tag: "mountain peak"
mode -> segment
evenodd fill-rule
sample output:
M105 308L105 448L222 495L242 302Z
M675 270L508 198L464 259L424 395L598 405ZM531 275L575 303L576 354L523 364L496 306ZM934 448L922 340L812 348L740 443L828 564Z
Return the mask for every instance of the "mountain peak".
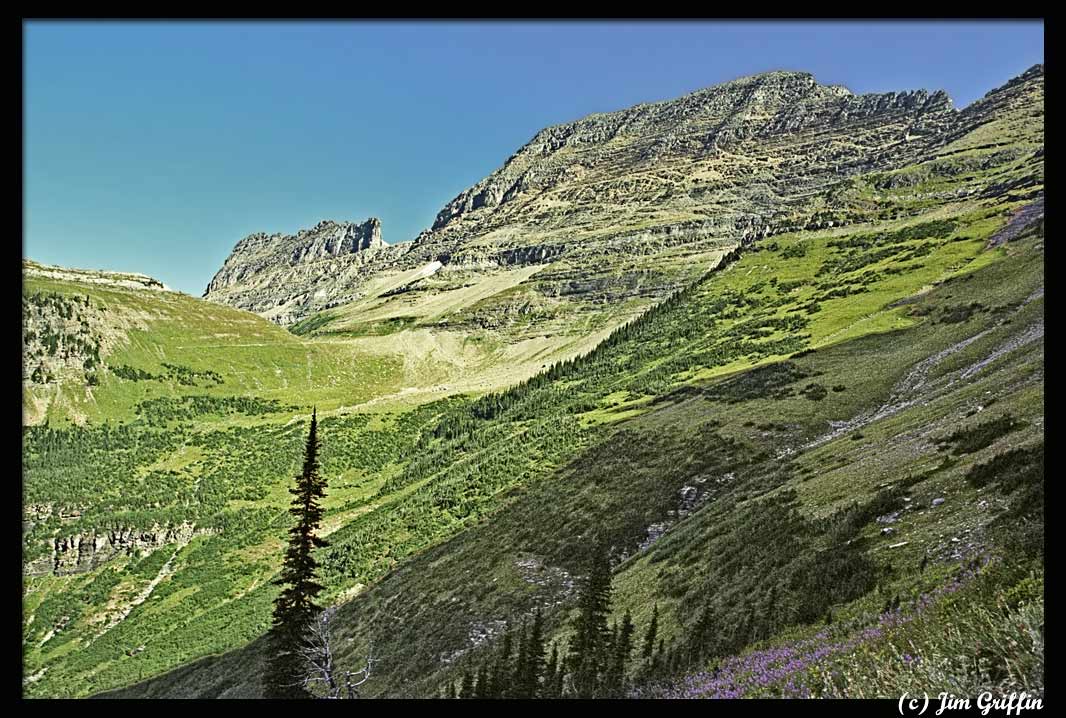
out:
M900 125L900 137L907 134L904 126L934 125L956 113L946 92L921 90L856 95L841 85L819 85L811 72L776 70L737 78L669 100L643 104L617 111L590 115L570 123L551 126L540 131L500 169L448 203L437 215L432 230L441 230L457 218L477 210L501 205L528 191L545 189L566 180L574 167L610 163L622 169L644 166L659 156L680 154L698 158L755 138L773 142L804 133L835 131L846 133L872 128Z
M362 222L322 220L310 228L303 228L292 234L259 232L250 235L238 242L220 270L215 275L204 292L204 297L226 303L252 286L273 286L279 282L291 284L303 281L320 284L326 283L345 270L360 270L372 258L389 247L382 238L381 221L374 216ZM253 309L280 321L290 319L289 301L306 302L312 293L308 291L297 298L261 301Z
M372 275L381 278L441 263L482 270L565 259L568 271L596 273L606 258L637 251L646 257L680 245L696 259L723 243L767 235L794 222L808 222L820 211L810 200L850 175L890 170L921 158L988 118L983 114L962 117L945 92L924 90L857 94L840 85L820 85L811 72L775 70L741 77L676 98L593 115L542 129L498 169L442 207L431 227L412 242L385 248L376 218L360 224L326 221L292 235L258 236L239 245L207 290L211 299L258 312L283 324L363 297L382 283L368 283ZM626 279L619 296L657 297L677 286L685 272L672 267L651 286L646 279ZM543 292L571 296L598 288L608 280L574 282L545 272L538 281ZM1023 89L1039 83L1024 80Z

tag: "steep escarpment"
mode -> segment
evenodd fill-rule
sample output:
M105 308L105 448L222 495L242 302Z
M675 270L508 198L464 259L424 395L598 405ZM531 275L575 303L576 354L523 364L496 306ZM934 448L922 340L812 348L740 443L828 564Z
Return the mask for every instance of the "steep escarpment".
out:
M541 131L500 169L450 202L438 215L432 231L442 230L457 219L483 219L472 215L478 210L532 198L528 195L549 192L563 185L583 184L609 197L623 187L596 186L595 180L616 179L639 170L654 170L657 181L646 184L647 189L657 186L660 191L672 185L670 173L659 173L663 160L685 159L720 168L720 180L743 185L758 161L727 169L721 161L730 149L750 149L752 141L772 150L777 139L807 151L784 168L795 167L801 158L811 170L840 169L839 164L849 161L865 165L882 158L864 151L897 145L913 134L937 133L951 122L955 114L945 93L924 91L855 96L843 87L818 85L809 73L773 72L737 80L670 101L641 105L619 112L596 115ZM796 134L839 135L834 143L820 144L797 142ZM654 193L625 193L629 202L638 205L660 199ZM587 191L560 195L569 205L578 205ZM858 136L845 136L850 131L858 130ZM771 156L760 160L770 164Z
M177 301L184 295L171 291L162 283L146 275L59 267L23 260L22 327L22 349L24 422L35 423L43 419L51 406L78 422L84 419L82 412L63 393L63 388L76 387L76 393L90 400L107 374L107 362L113 353L128 342L130 332L145 328L150 314L140 307L119 309L110 300L112 296L139 294L162 306Z
M166 545L175 544L186 545L194 536L216 534L218 530L198 528L190 521L171 525L156 524L144 529L126 526L64 533L52 539L49 546L49 551L26 563L24 570L28 575L42 575L53 574L57 576L88 572L121 555L149 552ZM24 529L33 527L34 521L24 521ZM63 518L67 520L76 517L77 513ZM38 511L35 520L41 520ZM43 518L50 518L47 513Z
M568 249L563 256L576 264L595 267L595 259L605 254L647 254L644 236L682 230L685 240L673 251L692 255L710 239L739 241L818 222L844 223L853 207L847 196L827 197L828 190L843 184L851 174L905 164L922 155L958 117L945 93L923 91L855 96L842 87L818 85L808 73L776 72L736 80L673 100L590 117L543 130L500 169L452 201L440 212L432 229L418 238L415 253L448 252L455 262L488 244L507 248L527 243L550 244L565 237ZM664 258L671 253L651 252Z

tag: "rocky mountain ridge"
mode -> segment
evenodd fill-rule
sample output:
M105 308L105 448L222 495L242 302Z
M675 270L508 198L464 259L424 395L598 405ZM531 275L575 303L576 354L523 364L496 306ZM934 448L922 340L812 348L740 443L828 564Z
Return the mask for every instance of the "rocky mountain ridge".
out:
M640 291L624 295L653 301L691 280L693 265L705 270L709 250L795 228L846 223L851 211L871 204L851 189L848 178L878 170L888 171L929 158L1034 84L1042 83L1042 65L960 112L945 92L921 90L857 95L840 86L818 84L810 73L778 71L741 78L677 98L594 115L541 130L497 170L444 205L432 226L412 242L385 247L373 244L353 254L331 252L320 226L294 235L254 235L240 242L204 297L254 311L282 324L291 324L314 313L375 295L376 286L401 273L439 261L446 269L504 271L535 262L550 267L522 283L534 293L550 298L570 293L573 311L588 311L589 305L611 300L601 287L640 284ZM576 273L598 291L573 293L565 288ZM642 270L638 278L629 268L638 257ZM307 256L316 260L307 264L293 259Z
M532 190L545 190L565 180L568 167L559 167L568 150L608 146L632 138L636 143L625 152L598 157L617 164L650 165L670 155L701 156L724 150L746 139L766 138L875 117L903 116L911 120L900 137L885 133L890 142L936 130L953 111L949 97L942 91L931 93L924 90L855 96L844 87L817 85L812 74L800 72L772 72L743 78L687 95L675 100L639 105L623 111L592 115L572 123L553 126L541 131L497 171L451 201L438 215L432 229L441 230L456 218L478 209L498 206Z

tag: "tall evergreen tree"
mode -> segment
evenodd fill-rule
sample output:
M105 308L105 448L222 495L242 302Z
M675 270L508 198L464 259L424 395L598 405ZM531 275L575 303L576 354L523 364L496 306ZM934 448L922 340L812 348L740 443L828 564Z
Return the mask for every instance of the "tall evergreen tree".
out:
M658 620L657 601L653 607L653 615L647 631L645 635L642 652L642 656L644 660L650 659L654 650L658 627Z
M475 682L473 689L473 698L482 699L491 697L489 688L490 679L489 672L483 663L477 671Z
M563 670L559 663L558 647L557 643L553 642L551 648L550 656L547 662L544 673L544 684L541 693L541 697L548 698L557 698L561 697L561 682Z
M469 670L464 670L458 694L459 699L469 699L474 697L474 691L473 678Z
M545 654L543 617L539 606L535 613L528 641L527 652L527 668L526 681L529 687L529 697L537 697L540 692L540 685L545 666Z
M509 626L505 631L502 640L502 644L497 655L495 665L491 671L488 698L510 698L511 680L514 674L512 663L513 631Z
M610 635L607 619L610 611L610 570L606 551L598 546L593 553L588 577L585 582L579 605L580 611L574 622L575 634L571 644L568 661L573 690L577 698L594 698L601 692L604 673L608 666Z
M290 538L280 577L274 582L285 587L275 601L271 637L271 655L264 681L265 694L272 698L311 698L303 683L306 668L299 652L319 610L314 598L324 589L316 578L317 562L313 555L313 550L328 545L316 533L323 514L319 501L324 497L326 482L319 474L317 424L317 412L313 410L302 471L290 493L294 496L289 512L297 519L289 532Z
M541 679L545 671L545 650L543 640L543 620L539 607L536 612L531 626L527 631L524 625L519 646L518 659L514 684L514 698L534 698L539 696L541 692Z
M605 681L605 693L612 697L624 697L626 686L626 669L633 646L633 635L635 630L629 610L627 609L620 623L615 625L611 648L610 662Z

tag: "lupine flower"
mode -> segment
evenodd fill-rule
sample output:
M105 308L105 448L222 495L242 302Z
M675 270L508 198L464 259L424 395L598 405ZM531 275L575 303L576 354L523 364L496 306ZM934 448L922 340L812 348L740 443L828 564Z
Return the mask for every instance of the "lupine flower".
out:
M954 593L964 586L990 560L985 558L978 566L964 570L951 582L917 598L913 603L913 611L906 615L898 608L879 614L876 623L843 640L830 640L830 629L823 629L811 637L786 644L723 659L713 671L691 674L670 685L648 687L632 692L632 697L694 698L730 699L770 693L785 697L812 698L811 688L803 683L804 676L811 667L819 665L829 658L855 651L864 645L882 638L888 630L904 625L928 608L938 597ZM909 665L920 662L920 657L907 653L902 656L903 662Z

